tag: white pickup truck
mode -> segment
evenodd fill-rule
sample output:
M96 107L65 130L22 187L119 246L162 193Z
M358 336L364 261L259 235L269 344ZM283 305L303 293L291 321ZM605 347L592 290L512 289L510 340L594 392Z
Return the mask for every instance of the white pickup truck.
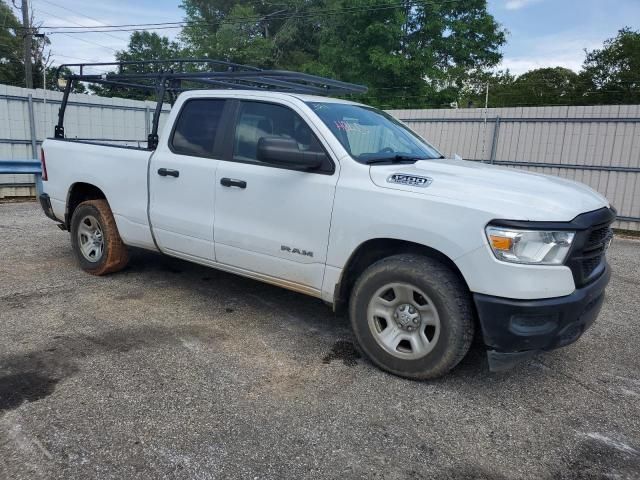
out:
M486 344L491 369L505 369L519 359L573 342L593 323L601 308L610 274L605 257L616 212L605 198L585 185L554 177L443 157L435 148L390 115L358 103L319 96L246 90L197 90L180 94L154 148L119 147L60 138L47 139L43 146L44 193L39 199L47 215L71 233L71 242L81 268L97 276L118 271L128 263L127 246L140 247L284 287L322 299L336 310L347 308L359 346L372 362L390 373L417 379L434 378L447 373L466 355L476 331Z

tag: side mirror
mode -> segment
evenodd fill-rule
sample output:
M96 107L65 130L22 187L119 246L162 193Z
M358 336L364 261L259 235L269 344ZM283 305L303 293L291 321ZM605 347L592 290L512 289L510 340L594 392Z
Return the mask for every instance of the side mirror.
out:
M274 165L311 170L319 168L325 160L326 156L325 152L303 151L298 148L298 144L294 139L278 137L263 137L259 139L257 147L257 159L262 162Z

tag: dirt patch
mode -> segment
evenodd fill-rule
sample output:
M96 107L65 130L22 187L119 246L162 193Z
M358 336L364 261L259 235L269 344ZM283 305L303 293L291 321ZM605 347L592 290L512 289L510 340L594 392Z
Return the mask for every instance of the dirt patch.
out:
M55 386L59 380L45 376L37 372L26 372L21 374L9 375L4 377L0 377L0 411L9 410L19 407L24 401L33 402L41 399L53 393Z
M345 341L341 340L336 342L333 346L331 352L324 356L322 362L325 364L329 364L334 360L340 360L347 366L355 366L359 363L356 361L362 357L353 343L349 341Z
M137 291L135 292L128 292L123 294L117 295L113 298L116 300L122 301L127 300L138 300L143 298L144 296L144 292L142 291Z
M23 294L17 293L2 297L1 300L5 303L11 308L16 309L23 309L30 305L33 299L38 296L36 293Z
M549 477L554 479L569 480L616 478L627 479L637 478L640 471L640 453L635 447L605 435L595 434L587 434L586 439L582 441L572 455L566 458L564 466Z
M462 466L457 466L445 471L439 472L432 478L436 478L444 480L508 480L508 478L495 472L492 472L481 466L477 465L464 465ZM422 479L426 477L420 473L413 471L414 476L407 475L408 478Z
M40 301L44 298L50 297L55 295L56 296L74 291L73 289L67 288L59 288L57 289L53 289L49 291L39 291L27 293L16 293L5 295L0 297L0 310L2 307L2 303L6 304L9 308L16 309L22 309L33 306L33 304Z
M0 357L0 412L17 408L25 402L32 402L40 400L52 394L59 383L76 373L81 367L79 360L96 355L113 352L125 353L137 348L151 348L171 344L179 344L182 337L194 337L205 343L213 343L225 340L224 336L205 327L187 325L173 328L145 327L110 330L94 335L82 334L70 336L56 335L40 350Z

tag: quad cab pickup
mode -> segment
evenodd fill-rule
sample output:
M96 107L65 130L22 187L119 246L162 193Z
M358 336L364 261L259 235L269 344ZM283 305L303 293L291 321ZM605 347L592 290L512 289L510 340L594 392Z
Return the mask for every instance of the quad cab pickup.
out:
M102 275L118 271L128 263L127 246L139 247L271 283L322 299L336 309L347 308L354 333L363 352L380 368L401 376L420 379L442 376L465 357L476 331L486 345L491 368L498 371L531 354L571 344L594 322L601 308L610 274L605 256L615 212L606 199L585 185L554 177L444 157L432 145L386 113L358 103L305 93L326 79L281 72L261 72L263 76L220 77L213 71L206 79L244 87L250 77L252 88L183 91L175 102L162 131L157 135L158 111L147 149L65 139L62 119L43 147L44 192L39 199L47 215L71 233L71 243L80 266L89 273ZM67 90L74 81L93 81L87 75L68 76ZM333 80L335 89L349 86ZM163 77L161 86L176 84ZM264 81L268 88L253 88Z

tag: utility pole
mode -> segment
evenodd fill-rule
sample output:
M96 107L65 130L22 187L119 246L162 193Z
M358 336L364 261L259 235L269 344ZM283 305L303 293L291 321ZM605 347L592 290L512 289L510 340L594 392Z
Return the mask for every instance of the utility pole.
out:
M25 82L26 88L33 89L32 63L31 62L32 34L29 15L28 4L28 0L22 0L22 8L23 30L24 52Z
M481 155L483 163L484 161L486 139L487 117L488 111L489 87L489 82L486 83L485 98L485 103L483 113L484 119L483 132L482 151Z
M284 13L288 10L285 9L284 10L280 10L275 12L270 13L258 19L258 22L265 22L264 25L263 36L265 39L269 38L269 34L268 25L266 22L270 17Z

